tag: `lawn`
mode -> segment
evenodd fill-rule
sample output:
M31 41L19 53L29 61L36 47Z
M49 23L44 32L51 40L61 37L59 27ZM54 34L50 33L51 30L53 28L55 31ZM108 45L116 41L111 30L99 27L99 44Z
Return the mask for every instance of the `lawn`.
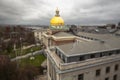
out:
M44 55L40 54L39 55L35 55L34 58L35 59L29 59L32 57L30 57L23 59L20 60L20 66L24 66L23 67L26 65L31 65L36 66L36 67L41 65L42 63L46 58Z
M40 46L33 46L33 47L26 49L22 50L22 51L21 53L21 49L17 49L16 52L17 56L24 55L28 53L34 52L42 49L41 48ZM10 55L11 58L14 58L16 56L14 52L11 52Z

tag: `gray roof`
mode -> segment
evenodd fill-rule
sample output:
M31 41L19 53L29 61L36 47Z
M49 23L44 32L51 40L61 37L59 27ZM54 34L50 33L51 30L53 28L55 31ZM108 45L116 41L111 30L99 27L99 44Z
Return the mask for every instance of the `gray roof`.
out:
M53 36L60 37L64 37L75 36L73 34L65 32L58 32L52 35L55 35Z
M84 40L86 39L82 40L82 39L73 43L70 43L58 46L58 48L62 50L64 53L64 55L69 56L77 55L81 55L91 53L99 52L112 50L116 49L120 49L120 37L118 36L117 36L110 34L100 34L102 35L98 34L91 34L85 33L83 34L84 33L80 34L86 36L97 38L98 38L105 41L104 43L103 43L99 41L89 40Z
M85 36L88 37L97 39L105 41L111 40L112 39L120 40L120 37L116 36L113 34L108 34L110 33L106 34L98 34L90 33L82 32L78 32L77 35ZM115 40L113 40L113 41L114 41Z
M114 34L119 34L120 36L120 30L119 30Z
M78 35L82 36L80 35L92 38L95 38L104 40L110 38L106 36L109 34L98 34L90 33L82 32L78 32L77 35Z

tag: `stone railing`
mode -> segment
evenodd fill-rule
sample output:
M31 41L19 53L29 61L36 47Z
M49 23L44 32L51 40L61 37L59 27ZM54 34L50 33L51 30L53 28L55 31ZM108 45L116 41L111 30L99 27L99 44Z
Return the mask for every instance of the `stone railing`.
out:
M115 56L117 55L113 55L111 56L107 56L100 58L89 59L84 61L75 62L67 63L60 63L59 66L60 71L61 70L65 70L75 68L81 68L79 67L83 68L81 67L85 68L83 67L88 66L90 67L91 66L89 65L94 66L98 64L102 64L116 61L120 60L120 55Z
M54 63L57 67L58 69L62 71L67 70L78 68L82 68L81 69L92 66L96 66L102 64L109 63L110 62L119 61L120 59L120 54L116 55L107 56L96 58L90 59L83 61L74 62L68 63L64 63L59 57L59 55L58 57L54 51L52 53L50 50L49 54L50 53L49 55L52 59Z

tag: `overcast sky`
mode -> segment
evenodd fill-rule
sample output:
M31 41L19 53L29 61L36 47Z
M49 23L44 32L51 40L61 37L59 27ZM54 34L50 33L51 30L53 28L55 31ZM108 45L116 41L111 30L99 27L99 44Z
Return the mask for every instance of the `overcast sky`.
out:
M80 25L89 24L99 24L114 23L118 23L120 20L120 0L0 0L0 24L40 24L49 25L49 22L51 18L55 15L55 11L57 7L59 8L61 17L64 19L66 25L67 24L82 24Z

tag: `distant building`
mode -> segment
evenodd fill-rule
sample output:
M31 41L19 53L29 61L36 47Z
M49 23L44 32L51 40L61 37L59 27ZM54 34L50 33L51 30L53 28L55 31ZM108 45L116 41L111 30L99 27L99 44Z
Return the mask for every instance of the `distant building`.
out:
M119 30L115 32L115 35L120 36L120 30Z
M117 26L118 29L120 29L120 21Z
M106 27L108 29L115 29L116 27L116 25L114 24L107 24Z
M42 41L43 37L42 34L46 32L47 32L47 30L42 28L34 30L33 30L36 43L37 42L41 42L42 44L43 40Z

